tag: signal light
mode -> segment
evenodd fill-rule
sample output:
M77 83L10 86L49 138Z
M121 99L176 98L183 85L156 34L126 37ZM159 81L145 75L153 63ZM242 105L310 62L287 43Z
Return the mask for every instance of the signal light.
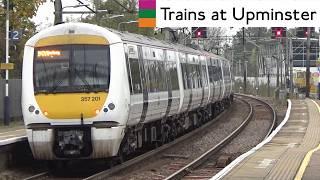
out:
M281 30L277 30L276 35L277 37L282 35L282 34Z
M197 33L197 37L201 37L201 31L198 31Z
M307 38L308 34L308 28L306 27L301 27L297 28L296 32L297 32L296 36L299 38ZM312 27L310 29L310 37L313 38L314 38L315 29L316 28Z
M205 27L192 27L192 38L207 38L207 28Z
M272 37L270 38L274 39L279 38L286 37L286 29L283 27L272 27Z

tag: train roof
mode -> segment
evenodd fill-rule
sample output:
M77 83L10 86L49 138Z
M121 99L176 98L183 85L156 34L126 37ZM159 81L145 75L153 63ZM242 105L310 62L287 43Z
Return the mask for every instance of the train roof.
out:
M206 54L208 56L221 59L226 61L230 61L222 57L207 51L197 50L190 47L185 46L181 44L173 43L171 43L164 41L151 37L143 36L143 35L126 32L123 32L108 28L105 28L108 30L120 36L121 40L124 41L141 44L147 44L145 45L155 46L168 49L176 50L182 52L190 53L200 55Z
M108 30L119 35L122 40L125 41L134 43L143 44L154 46L158 46L159 47L168 49L177 50L185 52L187 52L195 54L202 54L202 52L186 46L180 45L182 44L171 43L164 41L151 37L143 36L143 35L126 32L123 32L117 31L113 29L105 28Z
M34 46L36 42L40 39L45 37L57 35L67 33L70 29L77 33L84 33L84 32L92 34L105 34L111 39L111 43L124 42L129 42L137 44L141 44L149 46L153 46L165 49L169 49L191 54L198 55L204 55L204 54L208 56L226 60L226 59L222 57L206 51L202 51L198 50L179 44L175 43L171 43L154 38L132 33L127 32L123 32L112 29L99 26L93 24L83 23L64 23L46 29L40 32L28 40L29 41L25 44L30 46Z

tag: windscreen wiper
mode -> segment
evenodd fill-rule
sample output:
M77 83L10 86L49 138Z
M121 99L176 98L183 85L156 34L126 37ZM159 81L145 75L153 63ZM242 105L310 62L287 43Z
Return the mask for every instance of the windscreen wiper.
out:
M92 92L94 89L88 82L85 78L85 77L80 74L82 73L79 73L77 69L73 67L72 69L71 67L72 71L74 71L76 76L78 76L85 85L88 90Z
M51 89L48 90L48 93L55 93L55 90L62 84L63 80L61 79L53 85Z
M55 70L54 79L54 83L52 87L48 90L48 93L54 93L57 88L62 84L63 80L61 77L60 80L56 82L55 79L56 81L56 72Z

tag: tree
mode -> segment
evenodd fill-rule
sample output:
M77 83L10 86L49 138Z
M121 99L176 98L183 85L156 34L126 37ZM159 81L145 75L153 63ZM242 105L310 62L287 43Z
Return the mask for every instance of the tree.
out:
M270 39L271 35L271 29L270 29L263 27L254 27L250 28L245 28L245 47L246 51L245 54L245 58L244 60L243 45L243 33L242 29L238 31L234 37L232 42L233 46L234 59L233 63L235 71L237 76L242 76L244 72L240 72L240 70L243 70L243 62L247 61L248 63L248 76L255 76L256 70L256 63L258 56L258 50L256 46L252 43L248 42L249 40L262 47L263 47L263 42L259 42L263 39Z
M205 50L210 51L214 53L222 54L220 52L220 50L224 48L223 47L225 40L224 38L223 40L223 35L225 34L225 30L219 27L220 28L208 28L208 38L209 40L204 44L205 48Z
M103 2L104 1L94 0L92 2L97 10L107 10L107 13L100 12L92 16L89 16L82 21L85 22L99 25L105 27L116 29L118 29L119 25L120 22L136 21L138 20L137 7L137 0L126 0L118 1L110 0ZM120 30L144 35L149 36L154 36L154 30L151 28L138 28L138 23L131 23L129 24L121 24L120 26ZM123 17L112 17L116 15L123 15ZM118 4L121 3L121 5Z
M14 52L11 48L10 60L15 63L15 69L9 73L15 78L21 78L21 66L23 55L23 51L24 45L29 38L35 33L35 27L34 23L30 19L36 14L38 7L46 0L10 0L13 6L13 7L10 11L10 30L17 29L23 29L23 35L21 41L15 45ZM0 43L0 62L5 62L5 36L6 36L5 32L6 22L5 24L6 16L6 7L4 5L3 0L0 4Z

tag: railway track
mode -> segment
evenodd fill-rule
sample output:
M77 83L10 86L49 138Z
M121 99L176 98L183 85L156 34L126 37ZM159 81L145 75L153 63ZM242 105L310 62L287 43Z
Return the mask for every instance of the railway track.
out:
M231 133L228 137L224 138L221 142L217 144L205 153L200 156L191 162L187 164L181 160L181 162L177 161L175 163L171 163L167 168L174 172L174 173L169 176L156 175L151 179L180 179L184 178L189 179L212 177L210 170L210 164L206 166L199 170L199 167L206 162L209 158L213 156L234 139L246 126L257 112L267 108L272 115L273 119L272 123L266 137L270 134L275 125L276 114L272 107L263 101L254 98L249 96L237 95L237 101L240 101L245 104L249 107L249 112L244 120L238 128ZM189 139L196 134L204 130L216 121L210 121L210 122L195 130L181 137L170 143L164 145L158 148L148 152L130 160L106 170L100 172L91 176L84 178L85 180L98 179L103 179L112 178L114 174L124 171L133 167L141 165L148 161L152 160L153 157L169 148L174 146L185 140ZM27 178L27 180L42 179L59 179L57 178L51 178L50 172L46 172ZM225 111L216 118L218 119L229 110ZM179 157L182 159L185 157ZM83 179L81 178L75 178L78 179Z
M122 172L131 167L135 166L139 166L139 164L143 164L143 162L145 162L149 160L157 154L171 147L172 147L182 141L189 139L194 136L198 133L205 130L207 128L215 122L216 121L210 121L210 122L199 128L194 131L191 132L180 138L175 141L165 145L155 150L141 156L123 164L108 170L99 173L91 176L87 178L84 179L86 180L101 179L113 179L113 175L118 174L116 173ZM249 107L249 113L246 118L246 119L250 119L252 115L253 109L251 105L242 100L240 100L244 103ZM156 175L151 179L164 179L165 177L166 176ZM175 167L171 167L174 168L179 167L182 163L177 162ZM248 121L244 120L243 126L246 126L245 125ZM221 114L216 118L218 119L223 115ZM178 156L173 154L173 158ZM180 156L181 159L185 158L182 156ZM170 154L168 154L164 156L170 156ZM227 111L223 112L227 114ZM220 146L224 144L223 142ZM117 179L117 177L114 178ZM235 135L230 135L233 136Z
M49 177L49 171L45 171L47 172L43 172L38 174L24 179L25 180L37 180L44 179L48 177Z
M212 177L213 170L215 165L214 163L207 162L207 165L199 167L205 163L225 146L231 142L234 138L236 136L241 133L241 132L253 117L253 113L259 114L263 110L268 109L272 117L271 122L272 120L269 130L265 137L266 139L275 127L276 123L276 113L272 106L262 100L249 96L237 94L238 97L242 97L243 100L246 99L246 103L250 104L251 109L250 113L244 122L231 134L218 144L212 148L190 163L186 165L179 169L168 177L167 176L166 180L187 179L208 179ZM228 157L225 157L223 161L229 161Z

